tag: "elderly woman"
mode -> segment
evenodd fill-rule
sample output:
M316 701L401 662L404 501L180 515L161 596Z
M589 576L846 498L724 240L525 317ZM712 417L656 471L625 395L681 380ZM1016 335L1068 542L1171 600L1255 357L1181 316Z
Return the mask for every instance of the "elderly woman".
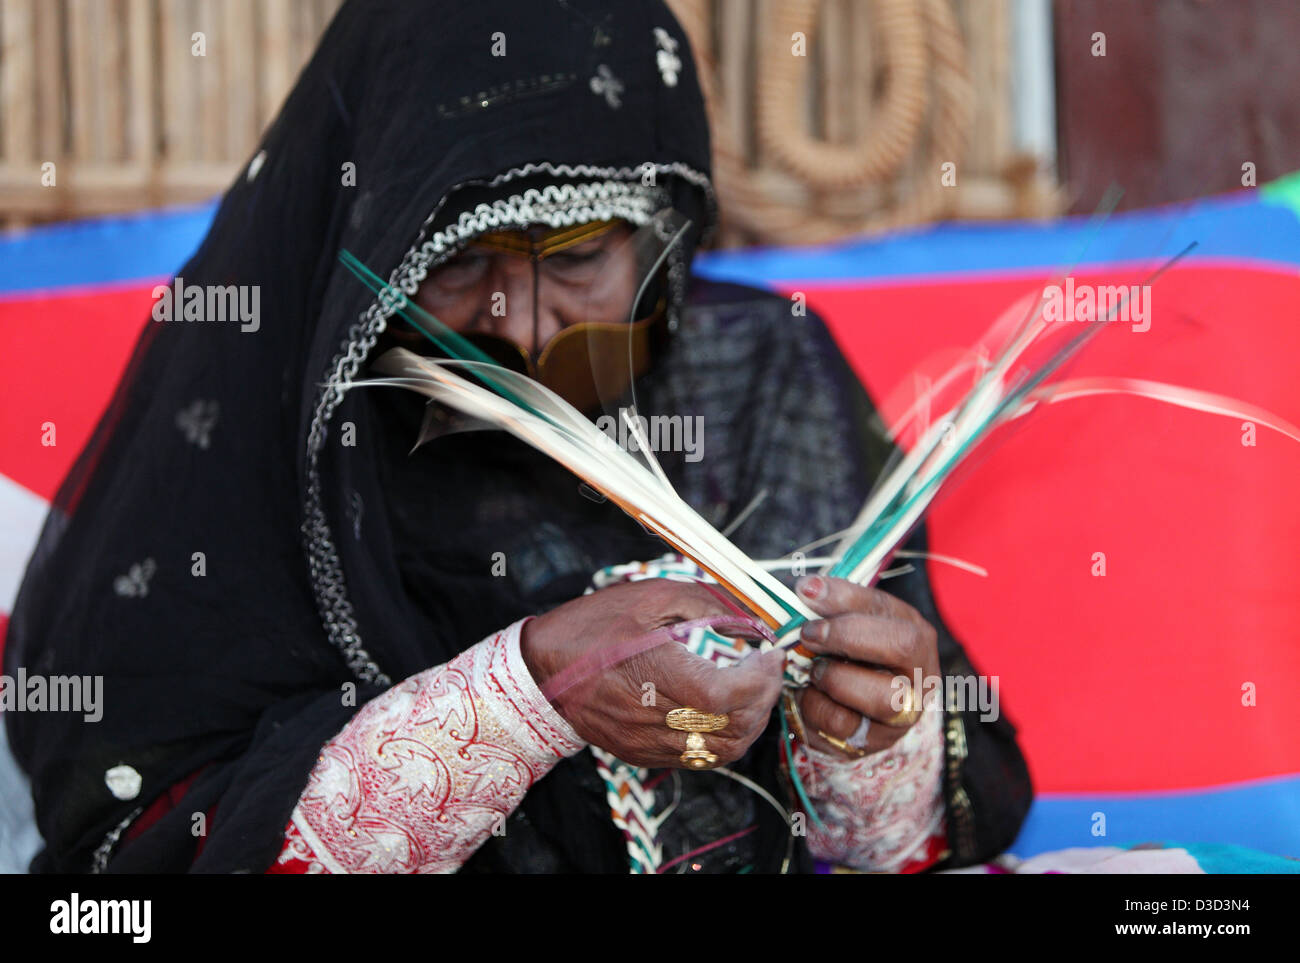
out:
M431 431L419 397L390 387L350 390L390 346L433 351L399 316L391 291L378 298L338 263L345 249L446 324L594 414L614 401L608 386L632 379L640 414L692 418L705 429L703 450L659 455L678 493L755 559L781 556L849 524L891 451L873 426L872 407L820 321L763 292L692 279L690 259L715 222L706 117L686 38L662 3L496 2L417 4L368 0L343 6L247 169L225 195L207 239L180 273L186 286L246 286L260 294L257 325L177 317L147 328L111 407L58 495L10 622L5 669L104 676L104 718L7 713L13 752L30 775L44 847L32 868L49 871L808 871L818 858L864 870L911 871L988 859L1013 841L1031 799L1026 770L1006 718L982 722L975 707L898 705L891 680L975 672L939 618L922 568L886 582L886 591L810 575L797 588L819 617L802 631L815 668L793 705L782 699L780 655L755 656L727 669L672 643L614 663L552 702L542 690L595 647L625 643L661 626L728 612L725 598L695 581L611 578L620 563L658 559L665 545L546 457L499 431ZM669 712L689 706L722 724L703 734L669 726ZM628 361L594 348L621 324L636 332Z

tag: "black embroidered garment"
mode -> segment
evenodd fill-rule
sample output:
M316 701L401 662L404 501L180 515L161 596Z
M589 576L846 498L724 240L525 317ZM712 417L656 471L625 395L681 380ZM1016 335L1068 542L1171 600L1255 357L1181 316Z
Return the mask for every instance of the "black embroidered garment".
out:
M255 331L215 319L149 323L106 415L57 496L10 619L4 670L104 676L104 719L91 725L70 714L5 714L13 753L30 776L44 847L32 867L44 871L265 871L280 850L283 829L323 744L388 685L447 660L499 627L579 594L599 566L660 555L665 549L611 505L590 500L567 472L498 432L448 436L407 456L420 414L416 396L393 389L342 390L363 374L392 313L337 263L343 247L408 293L470 237L491 229L618 218L641 224L654 208L670 204L703 228L713 221L707 123L685 36L660 2L345 3L248 168L225 195L207 239L179 273L186 285L256 285L261 315ZM688 502L722 524L765 488L769 494L733 537L751 555L770 558L844 526L861 504L889 449L872 426L870 404L819 320L792 317L784 300L734 286L686 283L695 230L669 271L669 309L677 330L637 393L644 411L703 418L703 459L665 454L663 466ZM530 791L505 837L488 840L465 869L625 871L628 863L588 752L566 759ZM955 863L992 857L1012 842L1031 799L1028 778L1009 722L982 723L973 712L946 720L948 827ZM682 852L757 821L761 829L702 858L707 870L778 869L791 838L780 819L741 786L699 779L665 830L665 853ZM973 671L938 617L922 570L884 584L937 626L945 672ZM737 767L782 797L774 726ZM124 846L120 840L142 808L197 772L181 803ZM212 815L200 856L191 829L195 811ZM511 558L508 578L491 575L491 552ZM671 63L658 30L676 43ZM794 867L810 866L798 843Z

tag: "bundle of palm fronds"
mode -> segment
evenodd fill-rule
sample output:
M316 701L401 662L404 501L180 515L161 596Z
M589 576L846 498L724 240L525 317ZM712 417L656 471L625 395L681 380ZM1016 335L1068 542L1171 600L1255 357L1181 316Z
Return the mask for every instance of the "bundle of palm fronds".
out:
M387 352L372 365L383 376L356 383L408 387L479 425L506 430L559 462L717 580L776 633L777 644L789 648L798 642L797 628L814 614L767 569L773 565L750 559L679 496L656 461L633 410L622 410L630 435L637 440L635 454L618 446L585 415L536 381L496 363L344 251L342 262L374 291L393 301L399 314L434 343L447 357L431 358L398 347ZM822 572L861 584L872 584L960 465L998 428L1045 404L1108 393L1132 394L1200 411L1252 420L1300 440L1300 429L1261 409L1228 398L1163 383L1133 379L1097 378L1048 382L1111 318L1097 318L1086 324L1044 317L1041 297L1006 332L996 325L977 356L948 371L916 399L892 432L910 429L916 440L879 481L852 526L821 541L837 540ZM961 373L974 371L970 389L934 419L922 416ZM1150 284L1187 251L1169 260L1143 283Z

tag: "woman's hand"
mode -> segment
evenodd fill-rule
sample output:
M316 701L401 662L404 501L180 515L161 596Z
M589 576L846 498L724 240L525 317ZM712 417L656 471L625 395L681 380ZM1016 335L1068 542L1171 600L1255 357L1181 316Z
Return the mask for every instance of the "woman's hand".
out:
M885 592L832 577L808 576L799 581L795 588L821 619L807 622L801 629L801 641L815 655L811 684L800 691L799 702L807 742L820 751L852 756L818 735L818 730L846 742L858 732L864 718L870 720L864 749L867 754L881 751L900 739L920 717L922 692L912 692L918 668L923 680L940 676L936 631L912 607Z
M780 692L784 653L777 651L754 655L726 670L690 652L680 642L670 641L609 667L554 699L555 706L583 739L638 767L681 767L687 733L670 728L664 719L671 709L687 706L709 713L726 713L730 718L725 728L704 735L707 750L717 755L719 766L740 759L765 728ZM648 579L614 585L572 600L524 624L520 651L538 686L588 653L592 647L628 641L673 623L714 615L733 614L719 598L701 584L664 579Z

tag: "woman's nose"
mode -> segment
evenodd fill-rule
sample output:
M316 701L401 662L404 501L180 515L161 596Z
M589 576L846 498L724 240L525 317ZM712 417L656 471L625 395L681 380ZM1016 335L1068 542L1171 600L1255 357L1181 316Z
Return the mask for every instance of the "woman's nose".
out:
M515 257L497 257L494 262L494 269L491 275L492 288L487 313L487 322L493 332L506 337L536 353L564 326L553 306L549 304L544 290L536 290L535 265L530 261Z

